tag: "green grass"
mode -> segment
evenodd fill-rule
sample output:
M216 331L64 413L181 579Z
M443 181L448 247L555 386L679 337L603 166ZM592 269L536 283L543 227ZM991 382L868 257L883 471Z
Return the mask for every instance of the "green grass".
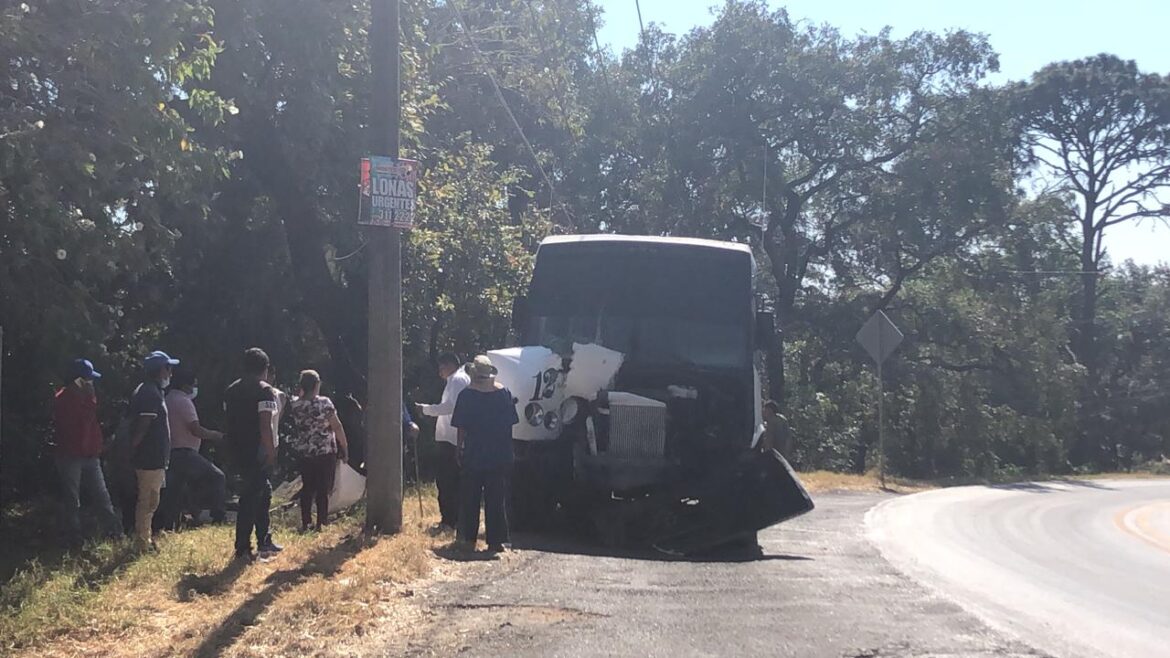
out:
M373 596L383 580L410 580L425 571L432 540L418 529L418 510L412 491L404 509L411 526L387 544L359 536L365 505L356 505L334 521L325 532L300 534L297 509L273 513L273 533L286 550L270 563L249 568L232 561L235 528L231 526L204 526L158 537L159 551L139 552L131 540L94 541L70 552L54 548L51 505L31 505L5 511L0 545L0 656L16 653L85 655L100 648L105 655L138 655L157 642L158 633L178 632L178 641L160 655L189 655L210 631L225 639L225 651L237 638L234 629L255 603L256 591L268 592L264 607L276 619L299 616L297 605L328 598ZM285 655L286 629L279 624L271 632L258 628L247 631L274 647L272 655ZM338 570L348 563L346 581L364 585L341 586L316 574ZM436 514L433 487L426 487L425 524Z
M139 551L131 539L93 541L73 551L61 551L45 540L53 531L45 525L52 519L51 505L34 505L5 517L5 539L0 543L4 572L10 575L0 590L0 653L40 644L66 632L96 624L120 626L130 621L119 617L119 611L101 608L98 599L105 586L116 581L132 588L173 584L176 597L186 595L183 589L205 590L215 574L230 560L234 542L234 526L208 526L167 534L159 538L159 552ZM316 536L295 533L292 513L278 513L273 516L274 531L284 546L293 547L312 542ZM351 514L340 521L340 525L357 527L357 522Z

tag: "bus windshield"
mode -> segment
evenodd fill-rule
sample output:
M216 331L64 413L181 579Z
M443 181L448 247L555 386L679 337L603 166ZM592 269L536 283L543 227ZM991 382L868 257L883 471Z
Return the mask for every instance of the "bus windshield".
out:
M541 248L530 291L528 325L522 337L527 344L543 344L560 350L572 342L595 343L627 354L627 363L655 366L690 366L708 368L741 368L750 366L750 331L752 308L750 256L741 252L673 245L600 243L546 246Z

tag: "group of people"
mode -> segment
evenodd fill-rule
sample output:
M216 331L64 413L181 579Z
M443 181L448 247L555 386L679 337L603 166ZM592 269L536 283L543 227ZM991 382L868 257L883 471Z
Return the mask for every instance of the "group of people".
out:
M61 476L63 496L63 535L69 544L81 540L80 503L83 496L94 502L104 534L132 534L143 546L152 546L155 531L176 526L189 492L202 499L214 523L226 521L226 475L200 452L203 441L222 442L242 477L235 547L237 557L254 557L250 538L254 532L259 553L280 552L270 533L271 476L276 460L281 413L288 412L295 429L289 437L290 448L298 455L305 487L302 497L303 527L310 528L310 503L318 502L318 527L328 520L328 497L337 460L347 458L347 439L332 402L320 394L320 376L312 370L302 372L299 396L291 399L270 384L270 361L265 351L254 347L243 354L243 376L228 387L225 395L226 433L206 428L200 423L195 404L199 385L193 371L163 352L153 352L143 359L144 381L135 389L115 440L112 463L115 497L123 511L121 528L102 472L103 434L98 420L95 382L102 377L89 360L79 359L71 365L70 381L56 393L54 403L58 469Z
M480 355L461 368L458 357L447 352L438 357L439 374L447 381L439 404L419 405L422 415L437 417L435 436L440 451L436 478L442 526L456 529L456 541L463 549L473 549L478 536L481 504L483 511L486 539L490 552L504 551L509 544L509 529L506 509L507 485L513 460L512 428L519 420L512 393L496 381L497 370L488 357Z
M193 401L197 393L197 383L191 371L176 371L179 361L162 352L153 352L142 361L146 380L135 389L126 418L120 426L111 463L115 496L122 511L121 523L113 507L100 462L106 444L98 418L98 403L95 384L102 376L88 359L78 359L71 364L68 383L55 393L53 409L56 443L56 461L62 484L62 529L65 542L73 545L81 540L80 503L83 495L95 505L103 533L111 537L125 532L150 545L153 530L164 524L163 520L181 505L177 492L187 483L198 484L209 497L212 518L221 521L225 518L226 480L224 473L199 453L202 440L222 440L223 434L200 425ZM163 496L164 483L169 479L171 485Z
M195 405L199 385L193 371L162 351L152 352L142 360L144 379L135 390L114 441L113 467L116 497L123 514L120 523L100 463L106 445L99 421L95 383L102 377L90 361L81 358L72 363L68 383L55 394L56 460L62 483L62 529L66 542L81 541L80 504L83 496L93 503L104 535L130 534L144 547L154 547L154 532L174 526L184 510L188 493L201 499L213 522L226 522L226 475L200 452L203 441L222 443L241 477L234 549L236 557L249 560L282 550L272 537L269 515L281 417L290 418L287 446L297 458L302 484L300 503L302 531L319 529L329 521L329 498L339 463L350 457L350 443L333 401L321 394L321 377L314 369L301 371L296 396L291 397L271 385L271 363L265 351L252 347L243 354L242 375L224 393L225 430L221 432L202 426ZM463 366L455 354L445 353L438 358L439 374L447 381L440 403L418 406L422 414L437 418L435 437L440 451L437 478L442 525L457 530L457 542L472 547L477 539L481 502L484 510L487 543L492 551L505 550L509 540L506 507L507 480L512 461L511 427L518 422L512 394L495 381L496 369L484 355ZM403 430L416 437L418 430L404 404Z

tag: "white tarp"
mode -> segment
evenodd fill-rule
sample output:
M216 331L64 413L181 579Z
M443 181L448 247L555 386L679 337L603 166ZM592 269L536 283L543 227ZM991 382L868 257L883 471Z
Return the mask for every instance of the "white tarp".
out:
M335 476L334 487L329 497L329 509L331 513L347 508L357 503L365 495L366 478L346 463L339 462Z
M329 509L331 514L350 507L360 501L365 494L366 478L346 463L338 462L335 475L334 486L329 497ZM279 486L273 493L276 498L286 498L296 501L303 486L301 478L298 474L294 479Z

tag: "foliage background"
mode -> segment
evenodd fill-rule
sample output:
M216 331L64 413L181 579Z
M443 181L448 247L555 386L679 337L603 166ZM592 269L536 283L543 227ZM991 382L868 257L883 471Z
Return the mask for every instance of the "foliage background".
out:
M1151 186L1166 184L1167 80L1108 57L1051 66L1033 80L996 87L983 78L998 62L983 36L968 33L848 36L827 26L799 25L756 1L730 0L711 26L675 36L651 26L635 49L619 54L599 49L595 32L602 15L589 0L404 1L404 155L424 163L420 223L403 244L405 350L408 398L429 401L441 390L430 361L444 348L467 354L506 343L511 299L526 286L536 245L548 233L601 231L710 237L748 242L757 252L762 303L778 312L783 340L766 361L771 394L782 401L794 429L799 467L859 471L873 464L875 381L852 335L872 310L884 308L908 336L888 370L890 466L907 476L934 477L1124 468L1163 458L1170 445L1170 270L1095 260L1084 276L1084 200L1067 174L1036 161L1036 144L1060 144L1059 107L1101 101L1132 109L1136 92L1112 99L1110 89L1140 89L1143 155L1125 171L1152 171ZM220 392L235 377L240 351L255 344L269 351L286 386L300 368L318 367L332 392L363 398L366 337L364 235L356 225L356 163L369 139L368 7L360 0L32 0L0 8L0 325L5 327L1 490L6 501L44 491L51 483L49 400L69 359L85 354L107 375L98 388L111 429L137 377L139 356L160 347L193 364L201 378L201 414L213 427L220 421ZM1091 343L1083 336L1088 278L1095 302ZM1151 206L1141 220L1165 221L1165 209ZM1081 84L1097 75L1134 84Z

